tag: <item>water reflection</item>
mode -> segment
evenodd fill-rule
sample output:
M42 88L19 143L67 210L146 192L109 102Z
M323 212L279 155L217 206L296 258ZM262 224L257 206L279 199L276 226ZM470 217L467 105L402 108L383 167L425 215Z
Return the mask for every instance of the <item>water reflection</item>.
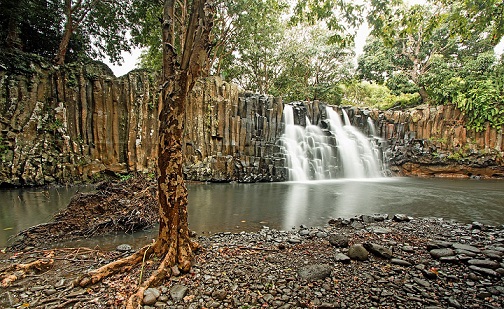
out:
M320 226L326 224L329 219L339 217L348 218L356 215L377 213L388 214L402 213L417 217L441 217L466 223L474 221L495 225L504 224L504 181L484 181L399 178L381 178L362 180L338 180L311 182L298 182L243 184L192 184L188 186L189 194L189 227L200 234L204 234L227 231L234 232L258 230L263 226L279 229L287 229L304 224L308 226ZM0 236L0 247L5 246L8 237L25 228L51 220L54 213L66 206L71 196L80 188L61 188L56 191L24 190L0 190ZM80 241L74 245L99 246L105 248L110 248L119 243L126 242L138 247L156 237L157 228L148 231L131 235L122 234Z
M27 188L21 189L6 189L0 190L0 228L0 246L4 246L11 236L22 230L37 224L51 221L54 214L67 205L71 198L78 192L88 192L94 189L92 186L75 186L73 187L63 187L44 189Z

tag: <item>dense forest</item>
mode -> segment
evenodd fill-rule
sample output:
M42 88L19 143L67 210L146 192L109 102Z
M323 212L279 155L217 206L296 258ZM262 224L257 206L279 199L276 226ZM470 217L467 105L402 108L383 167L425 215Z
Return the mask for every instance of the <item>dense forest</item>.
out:
M202 74L217 75L240 85L243 89L285 97L286 101L303 100L321 100L334 104L371 106L383 109L414 106L425 103L433 105L455 104L467 114L470 126L483 131L485 121L496 127L503 124L504 68L502 56L494 51L504 32L504 6L501 1L464 0L394 1L371 0L356 4L351 1L269 0L258 1L244 0L227 1L217 0L211 39L212 52ZM46 1L21 0L0 2L0 60L3 67L23 67L20 52L37 55L56 64L83 62L106 58L115 63L121 63L121 52L140 47L144 48L139 67L156 71L161 70L162 56L160 22L164 1L131 0L127 1L110 0ZM357 30L363 27L370 30L363 52L356 56L354 40ZM180 11L190 11L189 1L181 1L176 3ZM184 32L175 41L179 46Z

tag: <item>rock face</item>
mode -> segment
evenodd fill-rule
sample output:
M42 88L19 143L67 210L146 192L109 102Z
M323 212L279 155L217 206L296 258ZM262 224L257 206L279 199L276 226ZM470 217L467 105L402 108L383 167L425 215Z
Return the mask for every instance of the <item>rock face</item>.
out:
M6 70L0 65L0 185L40 185L53 182L73 182L91 179L101 172L122 173L155 171L157 153L158 109L161 103L155 78L147 72L137 70L119 78L114 77L108 68L99 64L55 68L50 65L32 65L32 72L20 74ZM283 180L285 173L277 142L283 129L281 120L283 107L281 100L272 97L240 93L237 86L224 83L218 78L210 78L197 83L189 100L186 113L186 130L183 144L186 162L185 172L188 179L206 181L268 181Z
M41 63L32 63L23 71L11 70L0 64L0 185L40 185L55 182L66 183L90 180L102 173L154 172L156 164L159 96L157 78L148 72L137 70L119 78L114 77L107 67L100 63L55 67ZM183 143L186 164L184 172L187 179L205 181L236 181L245 182L285 180L286 174L279 141L284 129L282 120L283 104L279 98L242 92L237 87L214 77L197 82L190 97L186 112L186 130ZM386 146L392 173L402 175L466 177L504 177L502 128L490 128L478 133L464 127L464 115L452 105L434 107L424 106L405 111L381 111L344 107L353 125ZM325 104L315 101L294 103L296 124L305 125L307 116L312 123L324 126ZM374 134L369 122L374 123Z

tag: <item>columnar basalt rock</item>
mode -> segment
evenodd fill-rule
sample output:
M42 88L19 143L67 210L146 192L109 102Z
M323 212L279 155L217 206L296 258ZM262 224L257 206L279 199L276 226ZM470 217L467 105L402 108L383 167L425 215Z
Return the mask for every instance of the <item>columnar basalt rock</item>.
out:
M103 172L116 173L141 172L150 173L155 171L157 150L158 116L160 103L158 87L155 76L145 71L136 70L120 78L115 78L108 68L101 64L97 63L83 66L67 66L59 68L33 64L31 73L15 74L0 67L0 154L0 185L40 185L55 182L72 182L89 180ZM188 102L184 138L185 172L188 179L203 181L239 181L244 182L285 180L285 173L279 147L276 143L283 130L282 117L283 101L264 95L255 95L240 92L237 86L226 83L216 77L199 81Z
M41 185L55 182L66 183L91 180L101 173L155 172L157 152L158 114L160 105L159 88L155 75L146 71L136 70L117 79L104 64L72 65L55 67L41 63L31 63L29 72L16 73L0 65L0 185ZM282 120L283 104L282 99L244 92L235 85L229 84L216 77L198 81L188 101L183 147L185 162L184 172L188 180L227 182L281 181L286 179L285 162L278 142L285 128ZM404 111L382 111L344 107L353 125L359 127L366 135L373 135L368 119L374 123L376 136L387 143L391 170L400 175L466 177L504 177L504 159L503 128L488 128L480 133L465 127L464 115L452 105L434 106L422 106ZM324 126L325 104L320 101L295 103L297 123L305 126L307 116L311 123ZM339 113L342 107L334 107Z

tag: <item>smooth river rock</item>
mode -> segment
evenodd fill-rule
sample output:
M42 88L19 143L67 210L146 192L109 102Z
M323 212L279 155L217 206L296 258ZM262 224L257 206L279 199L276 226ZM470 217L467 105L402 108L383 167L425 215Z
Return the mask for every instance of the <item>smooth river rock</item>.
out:
M455 255L455 253L452 249L446 248L443 248L439 249L434 249L429 251L430 254L433 258L438 259L442 257L453 256Z
M330 265L326 264L313 264L315 265L310 265L303 267L298 270L298 275L301 280L313 281L316 280L323 279L331 275L332 268Z
M356 244L354 245L353 245L349 248L348 255L352 260L364 261L368 259L369 253L362 244Z

